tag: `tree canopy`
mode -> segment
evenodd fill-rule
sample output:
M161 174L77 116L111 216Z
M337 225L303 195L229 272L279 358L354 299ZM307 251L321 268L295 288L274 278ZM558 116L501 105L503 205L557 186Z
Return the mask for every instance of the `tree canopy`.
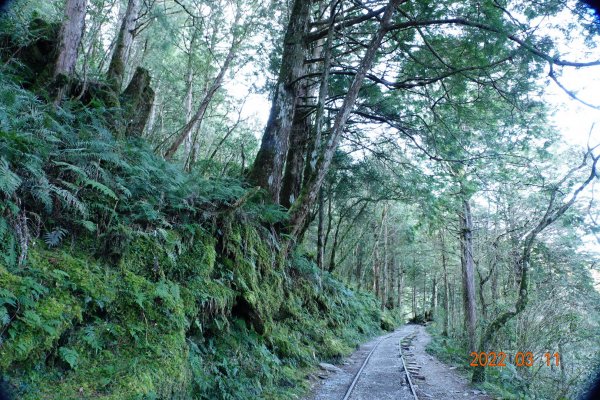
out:
M102 353L107 365L127 377L139 354L164 345L186 369L166 363L168 385L153 370L163 361L142 363L147 382L138 391L110 383L92 390L116 398L134 393L162 398L217 398L297 394L298 372L315 360L314 349L337 358L362 335L405 321L432 321L436 337L431 350L447 360L467 367L469 352L530 351L540 359L545 352L561 353L560 368L524 369L468 369L474 382L497 394L541 398L573 398L583 392L600 353L600 280L598 210L595 200L600 144L597 125L584 132L567 132L555 122L557 103L549 100L549 88L558 89L563 101L579 104L599 122L600 100L579 94L564 77L577 73L592 86L599 73L600 18L587 2L568 0L513 1L307 0L275 1L209 0L16 0L0 14L0 353L0 369L29 396L53 379L80 384L91 376L111 380L90 355ZM252 348L263 369L253 381L251 361L237 356L236 349ZM587 136L587 148L568 144L567 135ZM101 352L117 344L125 362ZM230 380L235 371L244 371L239 388ZM295 319L312 336L308 339L294 324Z

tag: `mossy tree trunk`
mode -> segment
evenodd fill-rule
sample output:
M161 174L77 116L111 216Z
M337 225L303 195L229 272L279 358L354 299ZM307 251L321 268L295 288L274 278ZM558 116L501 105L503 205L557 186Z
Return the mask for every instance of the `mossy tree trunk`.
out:
M283 207L288 208L293 204L298 197L302 186L303 174L305 167L305 158L307 146L310 138L310 132L311 126L309 118L309 114L306 108L307 104L305 99L309 97L309 92L305 84L301 89L301 93L298 99L299 103L296 107L299 109L295 113L291 131L290 144L285 165L285 169L280 196L280 202Z
M129 0L128 5L119 30L114 51L112 55L107 74L108 80L112 88L115 93L120 93L123 85L125 73L125 68L128 62L129 55L134 39L136 24L140 10L141 4L141 0Z
M477 332L476 328L477 314L475 294L473 247L473 226L471 208L468 199L463 199L461 212L459 213L460 229L461 262L462 270L463 297L465 316L465 325L467 333L468 349L469 352L476 352L476 336Z
M123 117L125 122L125 133L127 137L136 136L141 136L150 117L154 101L155 95L154 91L150 86L150 73L145 69L138 66L130 82L122 96L122 101L124 113Z
M261 143L259 151L255 159L249 178L253 183L267 190L273 202L278 203L282 185L282 176L295 114L300 83L299 78L303 76L306 69L304 64L306 49L305 37L308 32L312 0L295 0L292 7L289 21L284 39L284 46L281 65L274 93L270 114Z
M78 54L78 50L83 34L86 11L87 0L67 0L65 8L65 19L62 25L59 33L58 48L58 53L54 67L53 77L56 82L57 90L55 104L59 104L64 95L70 80L74 72Z
M338 219L334 233L333 242L331 248L330 259L328 269L331 274L336 268L336 259L337 251L341 241L340 238L340 229L345 216L347 212L341 212Z
M318 212L317 240L317 264L318 268L322 270L324 267L323 263L324 261L324 209L323 188L321 188L319 193Z
M367 47L364 55L354 76L347 93L336 115L326 144L320 153L315 164L314 173L309 177L304 186L299 197L290 210L290 226L288 232L293 240L300 236L307 220L317 198L318 192L332 163L335 152L341 139L342 134L358 96L364 80L374 61L383 39L390 28L390 21L401 0L390 0L382 17L378 28ZM257 162L261 162L257 155ZM271 174L267 176L275 176Z

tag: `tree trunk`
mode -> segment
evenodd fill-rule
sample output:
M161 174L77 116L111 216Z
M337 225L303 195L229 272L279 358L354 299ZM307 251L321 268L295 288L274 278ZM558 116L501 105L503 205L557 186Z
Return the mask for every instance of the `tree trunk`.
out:
M417 275L413 274L415 279L413 279L413 283L412 302L412 307L413 319L416 319L417 313L417 308L416 291L416 287L417 285L416 280L416 276Z
M485 301L485 285L486 281L481 275L481 274L478 267L477 270L479 278L479 290L478 292L479 296L479 300L481 307L481 318L484 320L488 319L487 318L487 307Z
M383 39L389 28L389 23L396 8L402 0L390 0L380 21L380 25L368 46L341 106L335 117L326 147L318 159L312 175L308 180L302 191L298 200L290 210L290 236L293 240L300 234L306 220L315 202L320 187L329 169L340 140L341 135L355 103L367 72L371 67ZM285 253L289 250L286 244Z
M335 229L333 242L331 250L329 266L329 272L333 272L336 267L336 254L339 243L340 242L339 238L340 229L345 213L341 212Z
M399 311L399 314L402 318L403 314L402 309L403 304L402 299L404 287L404 272L402 267L399 263L398 268L399 278L398 282L397 293L397 307Z
M364 267L363 260L363 254L364 256L363 247L364 246L360 246L357 242L356 247L357 256L356 265L356 277L358 285L358 290L362 290L363 272Z
M472 232L473 228L472 223L472 215L469 200L463 200L461 212L459 216L460 220L460 236L462 275L464 308L465 312L465 323L468 339L468 352L476 352L476 303L475 294L474 271L473 248Z
M305 36L308 31L310 16L311 0L294 0L284 40L284 47L279 75L276 85L269 118L262 139L260 148L249 176L250 182L267 190L273 202L278 203L281 190L283 167L287 154L290 134L292 129L297 101L299 84L298 79L303 75L305 70L304 63L306 47Z
M124 118L126 125L124 134L128 137L140 137L143 133L146 125L150 117L154 101L155 94L150 85L150 73L145 69L138 66L129 84L123 93L123 102L122 107L124 111Z
M126 12L122 21L116 42L115 49L112 56L107 73L108 80L115 93L120 93L123 84L125 72L125 67L127 64L131 47L133 43L136 24L140 9L141 4L141 0L129 0Z
M220 87L227 71L236 54L236 50L239 44L239 39L233 37L231 46L230 46L224 62L218 74L214 79L200 103L196 112L185 126L184 126L174 142L165 153L164 158L168 160L172 158L182 144L192 133L198 129L211 102L215 94ZM236 17L236 25L239 17Z
M378 244L377 242L376 242L374 250L374 256L372 262L373 262L372 266L373 278L373 285L372 289L374 294L375 294L376 298L379 298L380 289L379 280L379 253L377 248Z
M294 116L290 140L290 147L287 155L285 172L280 195L280 202L282 206L289 209L298 197L302 186L303 174L305 162L306 149L310 134L310 122L304 109L298 109Z
M323 100L327 95L328 74L330 66L331 52L331 35L329 35L325 47L322 40L317 41L314 45L311 58L316 59L324 57L321 85L318 97L315 131L311 138L311 125L309 119L309 99L315 97L315 85L307 79L298 84L297 102L290 137L290 144L286 161L286 167L280 195L280 203L284 208L289 208L299 196L304 176L311 176L314 163L313 157L321 145L321 133L324 108ZM317 72L316 63L306 71L312 73ZM332 9L330 25L333 23L335 10ZM311 140L309 152L306 147Z
M307 175L309 178L315 173L314 169L317 165L318 159L322 152L323 144L323 122L325 114L325 105L329 92L329 77L331 62L332 45L336 12L338 2L331 2L331 8L329 22L329 26L325 48L321 55L324 59L319 89L317 104L317 109L315 119L315 126L314 143L312 150L307 159L308 171ZM324 47L317 44L320 48Z
M427 273L428 272L424 271L423 278L423 291L422 306L422 310L424 318L426 317L426 309L427 311L426 302L426 283Z
M431 312L431 316L432 320L435 316L437 307L437 285L436 276L434 275L432 282L431 305L430 303Z
M193 57L196 33L197 31L195 28L190 43L190 49L188 55L187 65L186 82L186 95L184 99L185 117L185 123L188 124L192 118L193 114L193 82L194 78ZM192 145L190 137L188 135L186 142L186 153L190 154Z
M323 263L324 257L324 229L323 231L324 225L324 212L323 190L322 187L319 193L318 212L318 218L317 241L317 265L321 271L324 267Z
M328 186L327 195L327 204L328 202L327 211L327 226L325 231L324 240L324 253L326 252L333 223L332 224L333 215L332 210L333 198L332 191L333 183L333 179Z
M387 204L385 204L383 214L382 220L383 228L383 256L382 267L383 271L382 275L382 286L381 311L385 310L386 305L387 301L388 291L388 281L389 277L388 270L388 235L387 212Z
M450 296L447 266L447 260L445 242L444 236L443 232L440 232L440 238L442 261L444 284L444 310L445 314L443 323L443 327L442 336L448 337L449 330L450 310Z
M65 93L66 87L74 72L78 54L78 50L83 34L85 20L87 0L67 0L65 8L65 19L60 29L59 36L58 54L54 68L53 74L57 87L57 92L55 103L57 106Z

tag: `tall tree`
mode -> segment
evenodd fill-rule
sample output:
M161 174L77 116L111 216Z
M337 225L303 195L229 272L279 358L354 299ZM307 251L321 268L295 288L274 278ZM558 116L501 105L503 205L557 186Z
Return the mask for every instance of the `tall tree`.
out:
M473 225L471 208L468 198L461 201L462 208L459 214L460 224L460 237L463 295L465 318L465 324L467 329L468 348L469 352L477 352L477 346L476 337L477 333L477 313L475 295L475 269L473 255Z
M67 0L65 7L64 20L61 26L58 43L58 54L54 68L53 75L58 87L55 104L59 103L64 95L66 87L75 70L79 48L83 34L85 20L87 0Z
M115 93L120 93L122 88L125 77L125 69L128 63L129 57L134 40L137 21L140 12L141 4L141 0L129 0L126 10L120 25L116 40L115 46L107 72L107 78Z
M163 156L167 159L171 159L183 143L192 133L198 129L205 115L207 110L217 91L221 87L223 80L233 61L240 44L243 39L243 35L238 35L234 32L238 29L238 23L240 19L240 9L238 8L233 25L232 32L232 41L228 49L225 59L218 72L210 84L201 100L195 113L191 116L187 122L177 135L175 140L167 150Z
M290 210L291 217L290 232L292 238L297 238L301 234L310 211L316 200L318 191L328 171L341 138L342 133L357 99L365 78L375 59L380 46L384 37L390 29L390 22L401 0L390 0L381 19L377 30L372 37L362 58L356 73L344 98L341 106L336 115L326 144L317 159L314 172L305 184L298 200Z
M278 203L281 190L283 170L296 109L299 87L300 87L299 78L304 75L305 67L306 36L310 19L311 0L295 0L292 6L283 43L283 51L279 73L275 87L273 100L269 117L263 136L260 147L249 176L250 181L267 190L273 202Z

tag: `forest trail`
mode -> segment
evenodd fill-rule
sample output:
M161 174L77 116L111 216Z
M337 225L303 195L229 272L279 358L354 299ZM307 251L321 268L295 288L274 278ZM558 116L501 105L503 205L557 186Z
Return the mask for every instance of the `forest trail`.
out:
M408 400L414 398L405 377L399 347L402 340L403 352L406 365L411 372L412 383L419 399L435 399L446 400L463 398L467 399L488 400L493 399L484 393L469 386L468 381L454 370L427 353L425 349L431 338L422 325L404 325L391 334L378 337L363 345L343 362L338 369L327 364L314 383L311 394L303 400L342 400L369 353L375 348L369 360L362 371L348 400L362 400L385 399ZM403 339L409 339L408 345Z

